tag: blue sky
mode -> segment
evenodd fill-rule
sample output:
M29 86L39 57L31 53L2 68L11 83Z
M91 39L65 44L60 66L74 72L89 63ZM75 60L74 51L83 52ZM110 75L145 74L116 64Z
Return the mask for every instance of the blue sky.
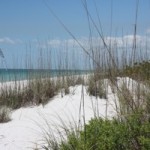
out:
M36 58L38 54L39 45L43 45L47 41L52 44L59 44L67 40L71 40L72 38L63 28L58 22L50 13L43 0L0 0L0 47L3 50L7 64L9 68L14 67L24 67L24 61L29 51ZM104 34L106 37L113 36L111 37L117 36L118 38L122 35L122 31L124 36L133 34L133 29L135 21L136 0L87 0L88 9L97 25L98 21L96 13L96 9L94 3L95 2L98 10L99 16L101 21ZM79 39L85 38L89 36L88 22L87 21L86 13L83 7L81 0L45 0L46 3L57 15L73 34ZM142 37L150 33L150 0L139 0L138 22L138 26L137 31L138 35ZM111 26L111 15L112 17L112 32L110 32ZM96 37L97 35L95 31L93 31L93 37ZM51 47L55 52L56 47ZM5 66L1 61L1 67Z

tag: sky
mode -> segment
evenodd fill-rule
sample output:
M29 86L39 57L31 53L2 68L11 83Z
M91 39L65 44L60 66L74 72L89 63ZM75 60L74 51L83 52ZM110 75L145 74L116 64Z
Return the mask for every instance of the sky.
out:
M50 11L51 9L63 23L80 42L84 45L88 40L90 33L87 14L82 2L85 0L0 0L0 46L5 56L5 60L7 63L7 67L10 68L16 67L21 68L25 68L25 61L28 55L31 55L33 62L41 55L40 51L50 47L52 51L53 51L51 55L57 55L56 50L64 51L66 43L69 43L68 49L72 49L75 45L76 49L78 45L73 41L71 36L67 33L58 20L52 14ZM126 40L126 38L130 39L134 32L135 16L137 0L86 0L88 9L95 23L99 26L99 22L98 17L99 16L104 36L113 38L115 37L119 40L123 36ZM137 23L137 34L140 40L141 41L145 39L145 35L149 37L150 33L150 0L139 0L138 14ZM92 31L92 35L93 39L98 37L98 35L94 28L95 27L91 24ZM5 67L3 59L1 59L0 67ZM52 59L53 63L58 60L53 60ZM56 58L56 56L52 58Z

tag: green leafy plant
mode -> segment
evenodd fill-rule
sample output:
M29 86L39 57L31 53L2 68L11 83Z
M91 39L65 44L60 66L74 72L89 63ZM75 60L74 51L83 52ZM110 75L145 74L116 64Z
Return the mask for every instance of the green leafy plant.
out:
M80 132L79 137L78 135L74 133L70 133L67 138L67 142L63 141L60 145L60 149L63 150L72 150L70 149L83 150L87 149L96 150L113 150L111 149L119 150L148 149L150 148L150 142L149 144L150 136L149 134L150 124L148 121L144 122L141 122L141 118L137 115L136 116L132 115L134 116L129 116L126 120L122 121L120 121L115 119L111 120L104 120L100 118L94 119L93 119L85 126L86 130Z
M123 71L125 75L126 74L128 76L129 76L135 79L142 80L142 81L144 80L148 81L150 78L150 61L144 61L140 62L136 62L132 65L134 66L126 66L126 69Z

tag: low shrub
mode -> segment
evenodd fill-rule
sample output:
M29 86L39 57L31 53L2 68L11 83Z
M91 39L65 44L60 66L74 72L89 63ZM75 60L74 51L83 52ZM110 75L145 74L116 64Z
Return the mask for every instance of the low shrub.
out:
M132 65L134 66L126 66L126 68L123 72L123 74L133 78L136 79L144 81L142 80L144 80L148 81L150 78L150 60L148 61L136 62Z
M63 141L60 145L60 149L63 150L73 150L71 149L80 150L113 150L111 149L118 150L141 150L139 149L145 150L150 149L150 133L149 135L150 127L150 122L146 121L141 123L141 119L138 115L134 116L134 115L129 117L125 120L124 121L120 121L115 119L111 120L104 120L100 118L94 119L91 120L88 125L84 126L86 130L80 132L79 136L78 136L74 133L70 133L70 135L68 135L67 141Z

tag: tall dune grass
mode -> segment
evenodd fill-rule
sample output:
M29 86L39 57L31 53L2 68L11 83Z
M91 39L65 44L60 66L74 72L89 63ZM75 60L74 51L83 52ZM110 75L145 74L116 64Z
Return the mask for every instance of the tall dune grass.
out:
M69 130L67 135L67 139L64 137L62 137L62 141L52 140L53 138L49 137L53 144L49 143L45 149L59 149L63 150L82 149L84 150L89 149L132 149L150 149L150 138L149 134L150 118L149 109L150 111L149 102L149 95L150 89L149 82L150 78L149 71L149 63L148 59L144 57L148 50L146 46L141 52L139 45L137 43L137 25L139 1L137 0L136 6L135 19L134 31L133 35L132 48L128 48L128 43L123 43L122 50L118 45L117 40L114 44L110 37L109 43L104 35L101 24L100 18L97 12L97 16L99 21L98 25L92 17L89 10L88 5L86 0L81 0L82 4L87 16L90 37L89 40L90 50L86 49L53 11L47 6L51 13L62 26L71 37L78 43L81 48L89 58L92 62L93 75L87 83L88 88L88 92L92 95L101 97L106 98L106 102L107 100L106 89L110 86L116 98L115 100L116 106L119 110L116 109L117 113L116 119L108 120L104 120L97 116L92 120L91 120L87 126L84 122L84 129L80 130L73 131L68 129L70 127L64 127L64 130ZM94 48L94 43L92 40L92 31L95 30L101 39L102 43L98 48ZM108 85L104 86L103 82L104 78L108 80ZM84 112L84 97L82 94L82 108ZM87 116L83 116L83 122L86 117ZM124 82L120 83L119 84L119 80Z

